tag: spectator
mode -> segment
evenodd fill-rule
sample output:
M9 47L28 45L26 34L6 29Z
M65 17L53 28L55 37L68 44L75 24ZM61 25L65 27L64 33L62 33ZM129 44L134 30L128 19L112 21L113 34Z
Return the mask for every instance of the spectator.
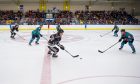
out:
M56 23L63 24L86 24L84 23L89 24L112 24L117 21L118 24L122 24L124 25L129 24L131 25L140 24L139 20L134 17L126 12L127 11L116 11L118 10L110 11L77 11L73 12L69 11L61 11L55 12L57 13L53 12L53 16L54 20L53 22L49 22L45 21L46 17L46 14L49 12L43 12L45 11L40 12L39 10L36 11L30 10L24 13L23 13L20 11L15 12L12 10L8 10L10 11L6 10L4 11L0 10L0 24L9 24L17 22L20 24L23 24L34 25L42 23L46 24L50 23L48 24L58 24Z

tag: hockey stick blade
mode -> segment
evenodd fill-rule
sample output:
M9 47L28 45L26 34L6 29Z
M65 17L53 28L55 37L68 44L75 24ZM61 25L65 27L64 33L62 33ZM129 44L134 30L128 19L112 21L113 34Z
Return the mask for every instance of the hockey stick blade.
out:
M74 55L76 56L71 56L73 57L76 58L74 57L79 57L79 55Z
M104 53L103 51L99 50L97 50L99 51L97 52Z

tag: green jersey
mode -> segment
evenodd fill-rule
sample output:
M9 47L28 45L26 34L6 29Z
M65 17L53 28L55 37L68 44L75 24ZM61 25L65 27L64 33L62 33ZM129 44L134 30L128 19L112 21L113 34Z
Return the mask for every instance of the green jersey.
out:
M113 30L118 31L119 31L119 28L116 24L112 30L113 32Z
M36 29L32 31L32 34L35 35L40 35L40 31L41 29L42 28L38 27Z

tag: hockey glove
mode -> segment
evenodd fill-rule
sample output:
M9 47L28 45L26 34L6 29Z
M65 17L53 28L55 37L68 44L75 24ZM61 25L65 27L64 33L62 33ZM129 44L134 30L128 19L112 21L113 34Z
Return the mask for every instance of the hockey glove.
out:
M41 37L44 35L40 34L40 38Z
M60 45L60 47L62 50L66 50L65 49L63 45Z
M122 38L121 40L120 38L118 42L121 42Z

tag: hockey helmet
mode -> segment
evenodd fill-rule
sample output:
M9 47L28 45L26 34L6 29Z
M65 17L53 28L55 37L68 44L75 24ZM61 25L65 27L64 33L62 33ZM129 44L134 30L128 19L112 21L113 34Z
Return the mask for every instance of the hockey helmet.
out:
M121 32L125 32L125 29L121 29Z

